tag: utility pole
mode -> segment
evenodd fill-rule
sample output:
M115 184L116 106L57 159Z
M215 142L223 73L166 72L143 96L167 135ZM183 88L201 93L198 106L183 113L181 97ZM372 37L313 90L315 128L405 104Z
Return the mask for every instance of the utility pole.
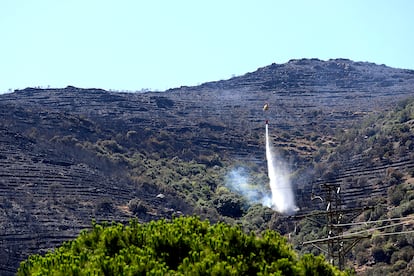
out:
M368 207L350 208L343 208L343 204L341 194L341 188L339 184L335 183L324 183L320 186L323 193L323 198L318 196L325 204L326 210L319 212L296 216L294 218L299 219L306 218L319 223L323 222L325 219L326 233L326 238L302 242L303 245L312 245L325 252L330 263L336 266L342 271L345 267L345 255L362 239L370 237L372 235L344 235L344 229L360 214L365 210L373 208ZM309 219L312 217L319 217L319 220ZM326 249L322 247L318 246L318 244L324 245Z

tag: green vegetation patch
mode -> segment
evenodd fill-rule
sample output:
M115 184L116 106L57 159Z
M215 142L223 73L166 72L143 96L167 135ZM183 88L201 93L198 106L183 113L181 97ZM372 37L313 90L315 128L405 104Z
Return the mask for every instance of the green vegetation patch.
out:
M212 225L207 221L203 221L196 217L180 217L169 221L165 220L153 221L143 225L132 219L129 225L115 224L99 224L93 223L92 229L81 233L77 239L65 243L60 247L44 256L36 255L30 256L28 260L22 262L18 271L18 275L178 275L342 275L344 274L326 262L321 256L305 255L299 258L291 248L284 238L274 231L265 231L259 236L252 234L245 234L240 228L221 223Z

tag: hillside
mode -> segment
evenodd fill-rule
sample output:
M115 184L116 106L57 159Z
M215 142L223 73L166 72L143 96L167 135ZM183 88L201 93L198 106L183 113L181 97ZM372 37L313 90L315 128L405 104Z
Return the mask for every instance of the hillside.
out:
M414 141L414 97L399 103L393 111L370 115L351 128L339 131L336 135L337 145L322 145L319 150L321 154L314 163L311 179L315 179L309 190L311 205L318 206L317 210L327 210L332 202L333 214L334 232L343 233L350 241L345 241L343 248L348 248L347 260L348 266L353 267L362 275L411 275L414 270L414 251L413 228L414 200L412 189L414 182L414 155L412 141ZM323 211L320 215L299 221L291 231L291 240L302 253L311 252L315 254L323 253L315 247L301 243L328 236L327 224L328 216ZM324 196L327 185L334 188L337 194L328 203L321 201L318 195ZM356 238L355 248L352 247L352 240Z
M225 176L228 171L240 165L250 168L255 183L266 185L266 172L264 154L264 121L269 119L273 144L290 166L297 204L303 212L320 208L309 203L310 193L323 181L359 183L360 179L384 178L389 168L400 170L405 174L412 168L412 159L409 154L384 160L369 156L370 163L359 151L349 151L353 144L340 139L342 133L348 133L369 116L393 110L401 100L414 96L414 71L391 68L383 65L339 59L326 61L314 59L302 59L260 68L256 71L226 80L207 83L193 87L182 87L160 92L136 93L121 93L71 87L60 89L41 89L29 88L0 96L0 234L2 238L0 269L3 273L16 271L19 262L29 254L41 252L77 235L82 228L89 227L92 219L124 222L135 216L144 221L181 214L198 214L213 221L222 220L230 222L242 221L248 229L254 230L272 227L286 233L290 227L283 228L286 219L269 209L249 205L244 199L224 188ZM349 192L346 202L350 206L358 206L365 201L365 196L382 197L387 196L389 186L379 190L375 180L370 180ZM265 102L269 102L270 110L266 116L261 109Z

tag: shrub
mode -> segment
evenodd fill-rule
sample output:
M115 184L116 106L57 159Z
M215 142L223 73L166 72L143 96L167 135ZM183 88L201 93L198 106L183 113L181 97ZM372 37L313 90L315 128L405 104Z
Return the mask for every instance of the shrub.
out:
M103 198L97 203L96 207L96 211L100 213L112 213L114 210L114 206L112 200L108 198Z
M227 193L219 196L214 202L219 213L225 216L237 218L242 216L244 213L246 208L245 203L240 196L237 195L232 193Z
M405 269L407 266L407 262L403 260L399 260L392 266L392 270L394 271L397 271Z
M139 199L135 198L133 199L131 199L128 203L128 207L131 212L136 215L141 214L145 214L148 210L148 208L146 204Z

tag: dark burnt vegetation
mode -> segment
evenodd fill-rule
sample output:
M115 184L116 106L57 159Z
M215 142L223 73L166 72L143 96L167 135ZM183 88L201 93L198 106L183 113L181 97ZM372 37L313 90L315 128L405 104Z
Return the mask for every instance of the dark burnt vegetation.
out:
M305 59L261 68L254 72L225 81L211 82L195 87L183 87L160 93L118 93L95 89L82 89L70 86L62 89L39 89L29 88L0 96L0 190L1 233L4 241L0 249L1 271L15 271L19 261L29 253L40 252L77 235L82 228L90 227L91 219L124 222L134 217L144 221L189 214L196 214L213 222L222 221L241 225L247 231L259 232L271 228L283 234L292 233L295 228L290 221L270 209L246 200L225 185L226 174L236 166L248 167L253 185L267 186L267 176L264 149L264 121L268 119L273 144L290 168L298 205L304 212L324 208L309 199L323 181L341 183L345 189L344 200L349 207L366 203L367 194L371 203L393 207L394 213L379 207L364 216L377 218L410 214L412 196L408 184L413 172L413 126L411 101L399 101L413 95L414 81L412 71L340 59L327 61ZM303 225L300 231L311 237L318 236L312 225ZM267 115L261 109L264 102L269 102L270 109ZM399 262L387 248L390 264ZM386 113L396 107L396 112Z

